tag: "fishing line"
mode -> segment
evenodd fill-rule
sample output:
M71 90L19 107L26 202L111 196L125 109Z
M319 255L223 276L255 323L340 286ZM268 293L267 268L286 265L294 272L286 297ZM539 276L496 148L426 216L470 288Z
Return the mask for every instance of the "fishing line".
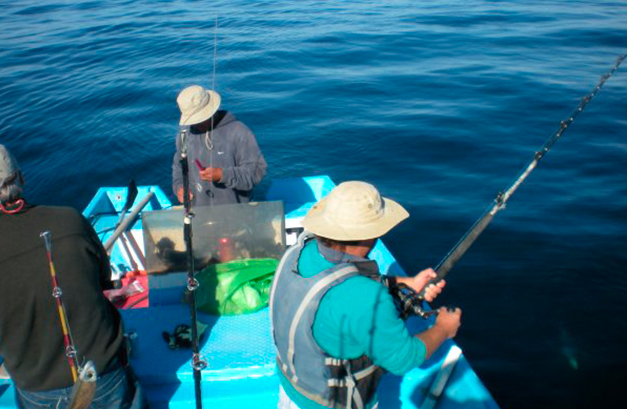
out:
M199 283L195 276L195 261L193 256L192 223L193 213L189 196L189 165L187 147L187 130L181 131L181 164L183 176L183 190L185 215L184 216L184 237L186 245L187 265L188 269L187 274L187 286L190 296L190 312L192 344L192 363L194 383L196 409L202 409L201 371L208 366L207 361L203 360L199 351L199 343L197 313L196 302L196 292L199 287ZM205 143L209 151L209 168L213 169L213 133L215 112L210 119L210 130L206 131L205 136ZM217 18L216 16L214 35L214 55L212 87L213 92L215 85L217 34ZM213 191L209 189L209 208L213 203ZM209 139L209 132L211 132L211 139ZM209 184L213 185L212 179Z
M435 268L437 276L429 281L426 287L443 279L460 259L493 219L497 212L504 209L508 200L522 183L537 166L539 162L563 134L568 127L583 110L588 103L597 95L604 84L615 72L627 56L627 54L618 57L616 64L608 72L602 76L598 84L583 98L579 104L566 120L561 121L558 129L535 154L533 158L510 185L502 192L498 193L493 204L473 225ZM424 300L425 290L419 293L407 295L407 289L405 289L405 298L410 297L409 302L404 303L405 311L425 317L426 312L422 310L422 300Z
M207 132L205 136L205 143L209 151L209 168L213 169L213 148L214 146L213 141L214 123L217 112L212 115L210 122L210 131ZM217 38L218 22L218 18L216 15L214 26L214 39L213 56L213 60L212 83L211 88L215 93L215 88L217 52ZM209 206L211 206L213 202L213 192L211 189L211 193L209 199ZM209 138L209 132L211 132L211 138ZM213 184L213 180L209 183Z
M218 18L217 15L215 19L214 32L214 45L213 66L212 88L215 92L216 65L217 55L217 38L218 22Z

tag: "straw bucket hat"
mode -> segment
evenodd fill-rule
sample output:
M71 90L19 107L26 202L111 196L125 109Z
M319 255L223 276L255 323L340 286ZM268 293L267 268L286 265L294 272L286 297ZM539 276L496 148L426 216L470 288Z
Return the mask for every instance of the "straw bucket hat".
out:
M4 186L6 182L7 183L12 181L16 177L21 177L20 169L18 164L15 158L9 152L4 145L0 144L0 187Z
M342 183L333 189L328 196L319 201L307 214L303 221L303 228L319 236L340 241L347 241L366 240L382 236L409 216L408 212L399 204L392 200L381 197L376 187L364 182L353 181Z
M211 90L207 90L201 86L197 85L193 85L186 88L180 92L177 98L177 103L181 112L180 125L193 125L201 123L212 117L217 111L220 106L221 98L217 92Z

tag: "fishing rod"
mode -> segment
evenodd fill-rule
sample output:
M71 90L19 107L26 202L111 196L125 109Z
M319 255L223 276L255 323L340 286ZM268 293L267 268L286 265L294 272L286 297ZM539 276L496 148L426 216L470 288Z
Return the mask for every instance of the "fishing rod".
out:
M52 294L56 304L59 317L62 328L63 338L65 349L65 355L67 356L74 384L71 395L69 409L83 409L88 407L91 403L95 394L95 389L97 377L94 363L90 360L82 367L78 360L76 347L72 335L66 309L62 299L62 291L59 284L52 255L52 243L50 231L44 231L40 235L45 244L51 279L53 290Z
M445 277L490 223L498 212L504 209L508 200L522 183L537 166L540 161L562 135L568 127L583 110L588 103L597 95L603 85L614 73L625 59L627 54L618 57L616 64L611 68L609 72L602 76L598 84L583 98L579 104L566 120L561 121L558 129L535 154L533 158L513 182L502 192L498 193L493 204L474 224L436 267L437 276L431 279L424 288L443 279ZM401 305L405 313L412 313L427 319L433 312L423 310L422 303L425 293L424 289L419 294L405 286L398 291L401 291Z
M127 212L134 203L138 193L138 190L134 179L131 179L128 186L127 191L126 200L124 205L121 211L117 222L115 226L117 228L121 224L125 217Z
M186 245L187 263L187 287L189 293L192 339L191 339L193 355L192 364L195 387L196 409L202 409L201 384L201 370L207 367L207 363L200 358L198 343L197 314L196 303L196 291L199 287L199 283L195 276L195 261L193 255L192 239L193 235L192 226L192 220L194 216L191 207L189 184L189 164L187 150L187 143L189 131L186 129L180 130L180 150L181 148L180 161L182 170L183 180L184 224L184 240Z
M74 383L76 383L78 379L78 372L79 364L73 339L70 328L66 310L62 300L62 291L59 285L52 256L51 243L51 234L48 230L40 234L40 236L44 241L46 249L50 272L53 290L52 294L55 300L62 329L66 356L67 356Z
M196 291L199 287L199 283L195 276L195 260L193 254L193 249L192 240L193 236L192 225L192 220L194 216L191 207L189 184L189 166L187 141L189 137L189 129L182 129L180 132L180 147L181 151L180 158L183 180L184 226L184 240L186 245L187 265L187 286L190 296L190 312L192 339L191 339L193 355L192 359L193 377L194 377L196 409L202 409L201 371L207 367L207 362L202 359L199 352L199 342L197 318L196 295ZM214 42L214 61L212 89L214 89L215 79L215 63L217 43L217 16L215 21ZM213 116L211 127L213 132ZM212 167L211 159L210 166Z

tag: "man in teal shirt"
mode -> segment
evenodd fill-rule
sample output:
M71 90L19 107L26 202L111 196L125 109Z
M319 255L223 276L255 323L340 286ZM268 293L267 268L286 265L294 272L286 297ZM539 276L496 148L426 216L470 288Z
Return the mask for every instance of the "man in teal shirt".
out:
M396 202L381 197L374 186L361 182L346 182L335 188L327 197L316 204L302 222L306 230L299 238L298 243L286 252L278 269L271 294L271 313L281 387L279 408L321 409L330 408L367 409L377 405L376 388L384 369L394 374L401 375L422 364L445 340L454 337L460 324L461 311L441 309L434 326L414 337L409 333L386 286L382 282L376 263L366 258L378 239L407 217L408 213ZM436 274L432 269L426 269L414 277L396 277L396 281L407 285L419 293ZM427 286L425 300L432 301L441 291L445 282Z

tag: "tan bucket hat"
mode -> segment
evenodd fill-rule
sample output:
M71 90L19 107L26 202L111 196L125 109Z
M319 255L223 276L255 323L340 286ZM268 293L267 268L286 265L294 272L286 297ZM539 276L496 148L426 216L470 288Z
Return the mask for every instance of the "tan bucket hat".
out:
M340 241L347 241L366 240L382 236L410 215L400 204L392 200L381 197L377 189L373 185L363 182L352 181L342 183L336 187L324 198L314 205L303 220L303 228L319 236Z
M221 103L221 96L216 92L211 90L207 90L201 86L197 85L192 85L182 90L177 97L177 103L181 112L180 125L193 125L201 123L205 121L215 114L219 108Z

